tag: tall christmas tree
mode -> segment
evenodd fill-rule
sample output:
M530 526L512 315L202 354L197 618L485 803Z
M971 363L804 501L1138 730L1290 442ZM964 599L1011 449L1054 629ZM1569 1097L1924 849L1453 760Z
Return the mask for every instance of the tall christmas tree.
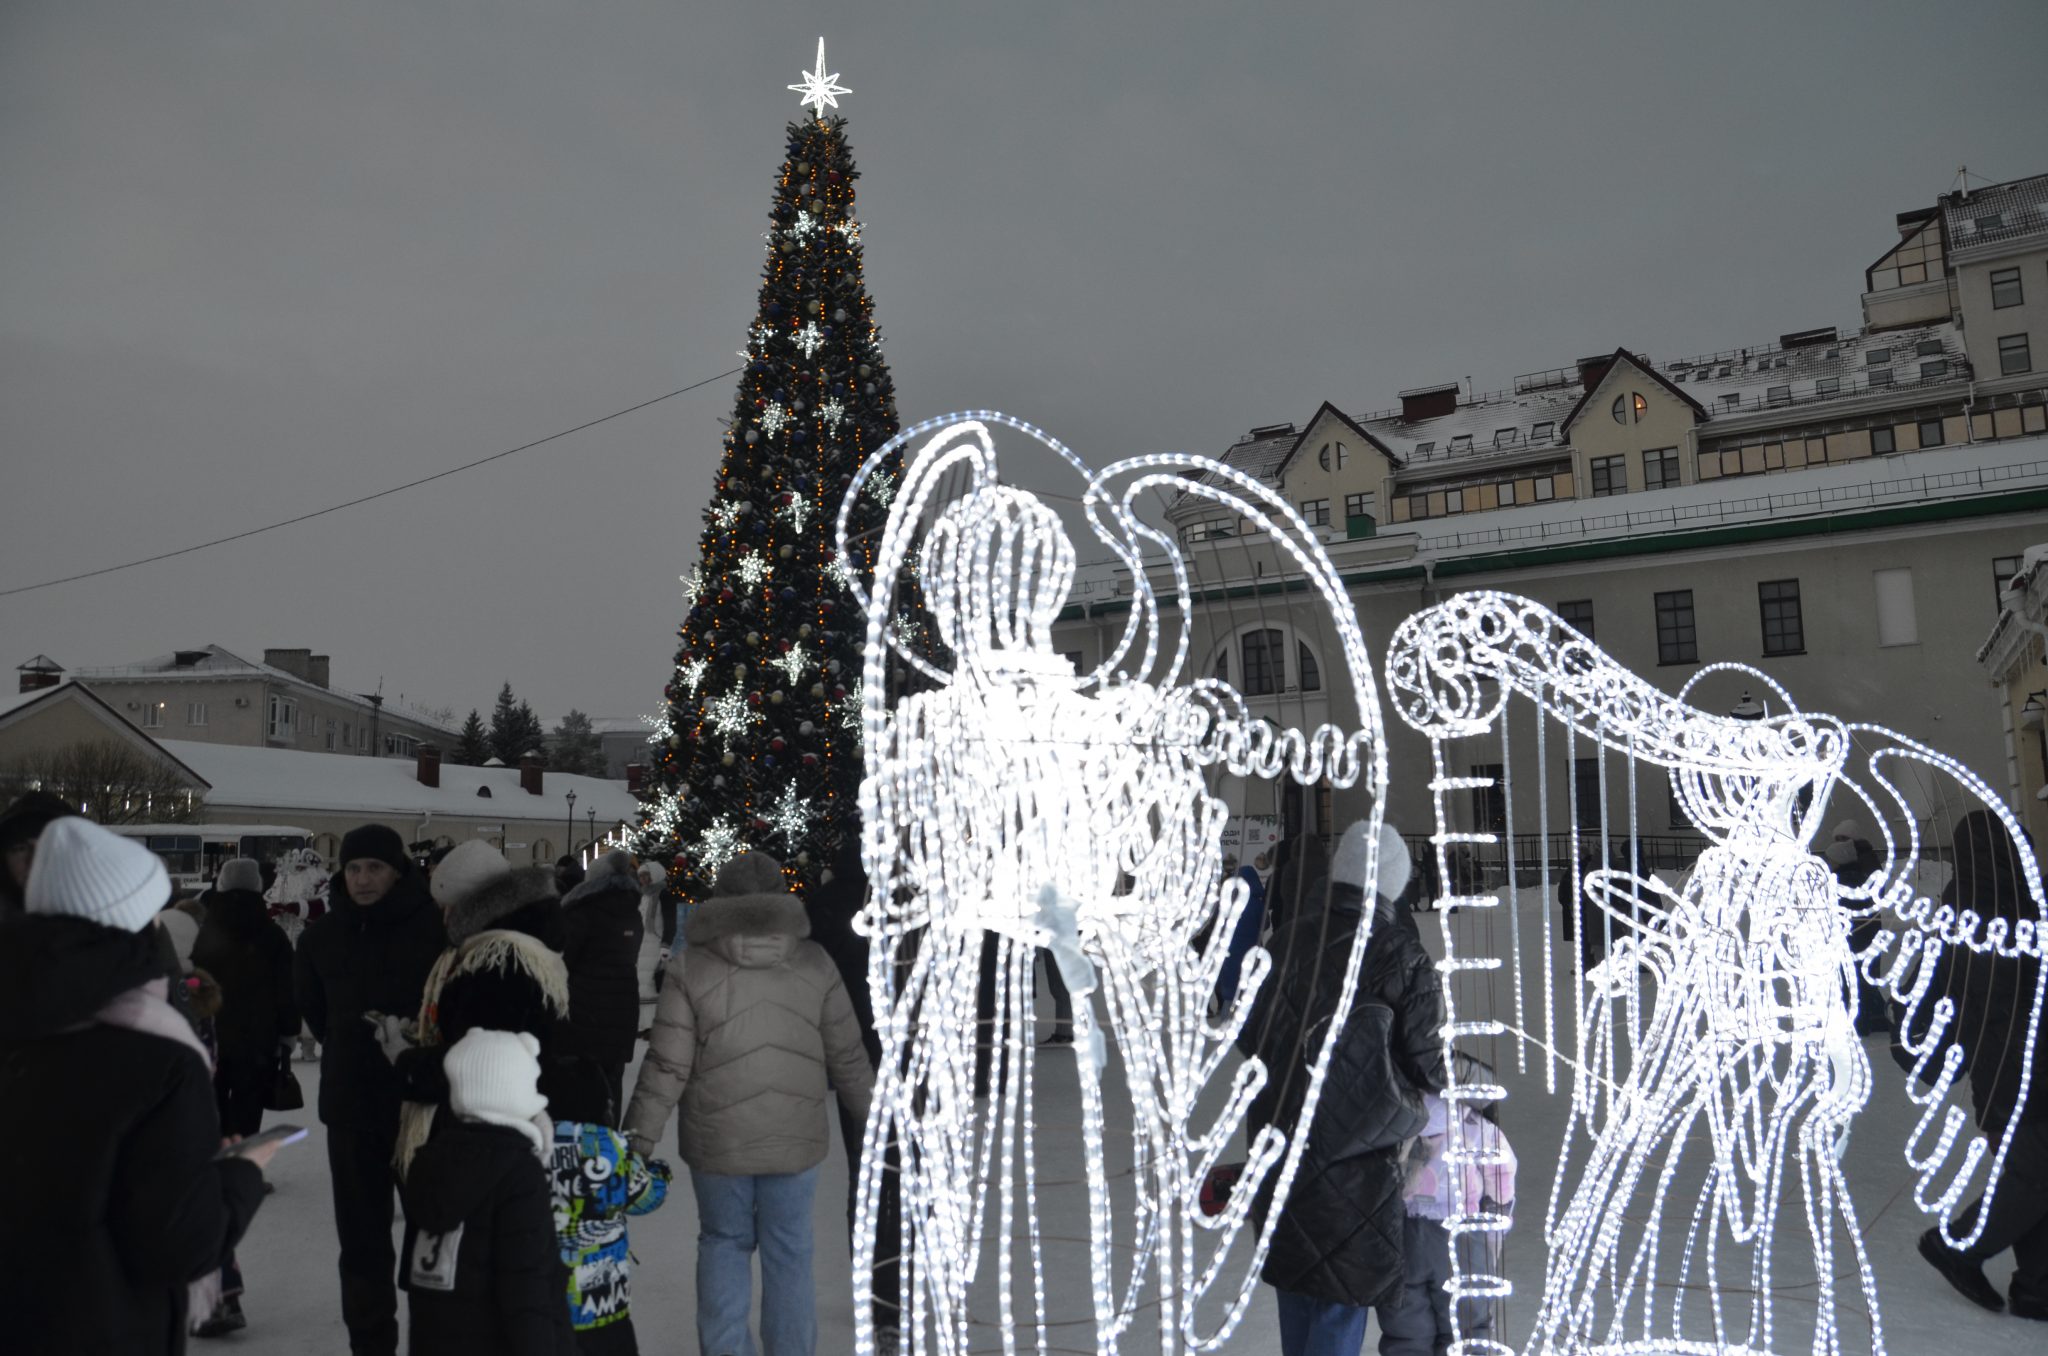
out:
M855 469L898 430L892 387L862 276L861 226L854 214L855 169L842 117L826 113L846 91L825 71L822 39L817 68L794 86L813 113L788 125L786 157L777 180L756 322L751 328L715 493L706 513L699 564L683 579L689 603L644 795L640 852L671 865L671 888L685 903L703 899L720 864L753 847L783 860L796 889L815 884L855 822L861 769L860 686L865 620L837 568L833 526ZM886 466L863 489L849 535L875 543L898 468Z

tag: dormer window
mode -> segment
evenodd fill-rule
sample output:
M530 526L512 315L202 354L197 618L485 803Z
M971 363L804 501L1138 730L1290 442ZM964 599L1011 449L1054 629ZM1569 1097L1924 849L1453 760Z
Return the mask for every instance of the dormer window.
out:
M1494 436L1493 445L1496 449L1515 446L1519 439L1519 431L1516 427L1497 429Z
M1886 347L1867 350L1865 356L1865 367L1876 367L1888 365L1891 359L1891 349Z
M1611 407L1611 415L1616 423L1642 422L1647 410L1647 400L1641 393L1631 392L1626 395L1617 397Z
M1739 407L1741 400L1740 392L1729 392L1723 394L1721 398L1723 407L1731 410Z
M1341 441L1322 444L1318 457L1319 465L1324 471L1343 470L1348 464L1348 449Z
M1453 437L1450 444L1449 451L1454 454L1469 452L1472 445L1472 434L1460 434Z
M1554 421L1545 421L1537 423L1533 426L1530 439L1532 443L1548 441L1554 434Z
M1791 388L1789 384L1768 387L1766 395L1767 403L1772 406L1783 405L1791 403Z
M1413 455L1417 458L1426 458L1433 453L1435 446L1433 441L1420 442L1415 445Z

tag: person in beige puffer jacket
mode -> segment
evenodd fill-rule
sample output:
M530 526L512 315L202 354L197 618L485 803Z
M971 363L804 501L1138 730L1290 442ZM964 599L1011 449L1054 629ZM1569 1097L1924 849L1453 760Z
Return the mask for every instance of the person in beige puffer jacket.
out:
M762 1337L767 1356L809 1356L817 1342L812 1274L812 1198L829 1139L825 1103L828 1085L855 1115L866 1118L874 1077L847 991L830 957L812 941L803 905L787 888L780 864L765 853L749 852L723 865L709 897L688 917L683 946L668 963L648 1050L631 1098L624 1125L632 1150L650 1156L673 1108L682 1103L677 1148L690 1170L698 1205L697 1326L704 1352L749 1352L752 1254L759 1247L762 1270Z

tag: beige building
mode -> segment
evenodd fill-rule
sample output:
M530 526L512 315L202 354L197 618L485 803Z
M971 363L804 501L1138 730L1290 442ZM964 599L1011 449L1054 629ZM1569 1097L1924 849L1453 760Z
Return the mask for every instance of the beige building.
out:
M101 820L183 817L202 802L211 786L202 775L157 744L108 703L75 681L36 686L0 699L0 782L10 795L26 788L23 780L52 767L51 760L105 745L133 756L156 775L142 775L152 790L107 785L79 789L79 812ZM139 798L160 789L169 795L171 804L143 804ZM125 802L133 795L137 803L109 806L95 801L110 795ZM142 769L131 766L118 769L133 777ZM77 766L89 769L90 761Z
M355 694L330 687L330 658L304 649L267 649L260 664L211 644L125 665L71 669L68 677L89 687L154 737L206 743L401 758L412 758L425 741L448 746L457 731L444 719L376 694ZM32 681L49 681L56 666L40 655L44 669L22 666L24 688Z
M1998 691L1998 708L2007 740L2006 776L1997 782L2037 844L2048 843L2048 567L2048 545L2034 545L2023 554L2019 570L2007 584L1999 617L1977 655Z
M1545 603L1631 669L1671 693L1715 661L1748 663L1784 686L1802 706L1895 728L1959 758L1995 786L2005 784L2006 738L1973 657L2025 552L2048 527L2048 361L2034 363L2048 332L2032 308L2048 301L2048 176L1946 198L1902 225L1902 241L1866 277L1862 330L1801 330L1746 348L1661 361L1628 347L1520 377L1506 390L1474 395L1452 381L1401 392L1399 407L1351 414L1326 401L1304 422L1257 426L1221 457L1280 496L1324 539L1382 675L1387 644L1404 617L1459 590L1496 588ZM1227 679L1276 723L1301 727L1357 720L1328 697L1336 637L1289 563L1244 539L1244 525L1197 492L1183 492L1166 510L1204 592L1190 619L1194 671ZM1128 586L1105 566L1085 578L1060 627L1062 649L1090 667L1129 622ZM1241 813L1271 813L1326 831L1349 814L1343 793L1284 796L1258 786L1225 790ZM1629 807L1644 832L1686 833L1664 786L1632 786ZM1707 707L1780 701L1716 674L1693 697ZM1397 767L1428 755L1388 711ZM1427 799L1391 809L1411 828L1428 816ZM1459 776L1499 761L1500 753L1474 749ZM1571 779L1597 778L1597 760L1584 760ZM1473 794L1469 815L1485 820L1490 802Z

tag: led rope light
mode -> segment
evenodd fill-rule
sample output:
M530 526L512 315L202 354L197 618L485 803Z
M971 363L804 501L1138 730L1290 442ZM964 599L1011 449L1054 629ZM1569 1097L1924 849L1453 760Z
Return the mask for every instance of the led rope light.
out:
M1263 948L1245 957L1236 1000L1212 1022L1205 1012L1248 888L1222 876L1222 834L1231 811L1207 789L1208 772L1364 787L1374 847L1364 888L1372 892L1387 767L1377 696L1362 635L1337 575L1307 524L1267 487L1204 458L1138 457L1097 472L1032 425L988 411L930 421L899 434L856 472L839 511L838 548L867 623L866 665L857 693L868 760L860 801L870 897L857 925L872 938L870 980L883 1055L861 1160L855 1219L856 1352L873 1352L871 1281L885 1150L901 1148L903 1334L914 1356L964 1354L985 1221L994 1210L1001 1348L1014 1353L1021 1333L1046 1352L1049 1317L1038 1198L1043 1127L1033 1125L1036 1050L1025 1034L1033 955L1046 946L1073 992L1092 1311L1098 1352L1117 1352L1150 1286L1157 1286L1162 1352L1214 1350L1243 1319L1280 1211L1254 1226L1250 1203L1262 1189L1286 1199L1336 1040L1350 1008L1370 925L1355 932L1332 1017L1305 1062L1306 1090L1297 1119L1252 1136L1245 1173L1219 1217L1201 1214L1199 1189L1242 1125L1268 1073L1256 1058L1238 1066L1217 1113L1199 1110L1272 968ZM1299 567L1333 618L1359 715L1359 729L1282 730L1257 719L1241 694L1212 678L1184 682L1191 636L1189 570L1175 543L1139 520L1133 503L1158 489L1193 492L1229 507ZM1076 554L1057 516L1033 495L1000 483L991 427L1014 429L1056 453L1084 480L1088 523L1131 570L1133 620L1104 664L1080 676L1052 647L1052 625L1072 592ZM1130 1103L1135 1165L1113 1194L1105 1154L1105 1067L1113 1046ZM947 668L916 652L896 625L895 584L914 563ZM848 546L850 507L863 489L891 505L868 592ZM980 1031L975 996L985 938L997 955L994 1028ZM1171 576L1171 605L1155 597L1144 553L1162 550ZM901 664L933 684L890 703L888 674ZM929 435L892 483L873 474L895 451ZM1029 1242L1029 1287L1013 1274L1017 1237ZM1213 1293L1222 1316L1206 1331L1197 1314Z
M1872 1093L1871 1070L1855 1031L1854 970L1902 1001L1911 1033L1945 948L2005 959L2041 956L2043 886L2030 854L2016 853L2036 919L1986 920L1918 895L1912 872L1921 855L1919 820L1889 769L1894 762L1950 776L2021 842L2019 827L1987 785L1955 761L1890 730L1801 713L1784 689L1745 665L1709 665L1673 699L1633 676L1540 605L1504 594L1474 591L1412 616L1397 631L1388 664L1388 689L1401 718L1432 741L1439 875L1450 887L1452 846L1493 842L1493 835L1453 829L1452 793L1495 787L1496 778L1446 775L1446 743L1503 726L1502 799L1514 802L1504 714L1511 693L1535 704L1541 833L1550 841L1544 730L1552 720L1565 726L1567 767L1578 767L1576 741L1588 740L1599 761L1600 840L1613 842L1605 759L1619 753L1629 766L1628 841L1636 842L1635 766L1666 768L1686 816L1709 843L1678 890L1637 869L1580 865L1579 796L1573 795L1571 880L1611 939L1603 960L1583 973L1573 950L1575 1051L1558 1054L1547 907L1542 958L1544 1037L1504 1023L1460 1012L1458 975L1524 964L1520 931L1511 929L1507 956L1462 953L1459 914L1501 907L1496 894L1443 895L1450 1103L1497 1100L1505 1089L1459 1081L1458 1042L1506 1034L1544 1046L1547 1088L1559 1062L1574 1075L1566 1134L1543 1223L1550 1256L1534 1336L1535 1350L1614 1353L1771 1351L1775 1335L1771 1248L1789 1168L1797 1176L1819 1286L1812 1351L1830 1356L1842 1349L1834 1291L1836 1228L1848 1236L1877 1353L1884 1350L1875 1282L1840 1166L1852 1121ZM1942 995L1909 1048L1931 1088L1907 1094L1924 1112L1904 1146L1920 1208L1941 1217L1941 1236L1956 1248L1976 1241L1989 1209L1960 1237L1951 1229L1955 1208L1976 1180L1989 1206L2019 1117L2014 1113L1994 1148L1949 1098L1967 1055L1953 1036L1954 1002ZM1886 798L1899 813L1879 816L1885 866L1863 886L1842 887L1810 845L1835 787L1876 810ZM1653 1312L1666 1200L1694 1131L1705 1131L1704 1185L1681 1242L1676 1288L1661 1328ZM1711 715L1684 703L1698 677L1734 669L1769 687L1786 709L1761 721ZM1747 1331L1737 1335L1723 1306L1722 1242L1749 1249ZM1884 931L1861 953L1849 944L1849 922L1883 909L1904 926L1891 966L1878 970L1893 937ZM1704 1265L1712 1339L1687 1335L1681 1309L1697 1260ZM2048 987L2048 970L2037 977L2015 1096L2027 1097ZM1504 1277L1466 1272L1454 1246L1452 1299L1506 1297ZM1446 1223L1453 1235L1502 1233L1509 1220L1466 1203ZM1507 1353L1503 1343L1463 1337L1461 1305L1452 1303L1455 1354ZM1445 1152L1452 1174L1493 1160L1454 1133ZM1849 755L1856 739L1875 743L1866 787L1850 776ZM1652 1198L1647 1224L1631 1215L1644 1191ZM1887 819L1907 824L1907 842L1895 843Z

